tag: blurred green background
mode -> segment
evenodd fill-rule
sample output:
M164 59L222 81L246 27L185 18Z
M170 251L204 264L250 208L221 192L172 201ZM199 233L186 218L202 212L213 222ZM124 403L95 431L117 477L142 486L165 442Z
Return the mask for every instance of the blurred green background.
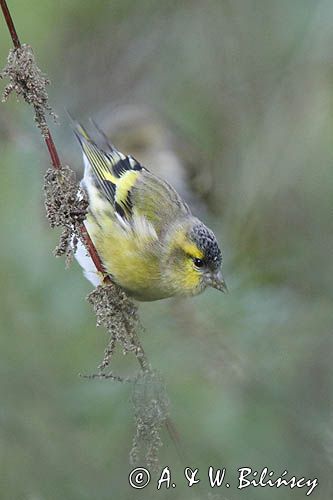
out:
M246 466L259 470L266 466L278 475L286 469L292 474L320 480L311 497L322 500L332 499L333 433L332 407L333 171L333 3L327 0L221 0L195 1L182 0L36 1L8 0L21 40L33 45L40 67L51 77L50 102L59 116L60 125L51 125L63 161L81 170L81 156L68 124L65 108L83 121L92 116L104 126L114 142L165 177L172 176L174 183L219 236L224 254L224 273L231 293L226 296L212 290L191 300L168 300L139 306L146 331L141 337L152 365L163 375L171 402L171 415L179 431L186 458L180 460L165 430L162 435L161 466L170 465L177 488L157 491L153 484L141 492L128 487L128 456L135 429L130 386L111 382L83 380L77 374L94 372L101 359L107 338L104 330L96 330L94 315L84 298L91 289L76 263L66 272L63 260L51 256L59 235L49 229L44 216L42 185L49 159L32 119L32 110L12 98L0 108L1 181L0 186L1 255L0 272L0 498L14 500L171 498L176 499L305 499L307 490L236 488L237 467ZM207 466L227 467L231 487L210 490L207 485ZM201 485L187 489L182 471L185 465L200 468ZM0 58L3 66L11 43L4 23L0 20ZM126 358L120 368L127 372Z

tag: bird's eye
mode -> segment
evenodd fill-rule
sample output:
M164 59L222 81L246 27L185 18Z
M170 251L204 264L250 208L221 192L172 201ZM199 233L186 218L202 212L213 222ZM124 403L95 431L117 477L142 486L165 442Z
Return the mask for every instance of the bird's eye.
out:
M199 268L203 267L204 263L204 261L203 260L198 258L194 258L193 261L195 266Z

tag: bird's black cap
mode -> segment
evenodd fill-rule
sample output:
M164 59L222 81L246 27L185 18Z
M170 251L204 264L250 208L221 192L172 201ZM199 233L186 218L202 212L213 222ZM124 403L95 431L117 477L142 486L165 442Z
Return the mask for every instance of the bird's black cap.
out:
M214 269L218 269L222 263L222 255L216 238L213 232L202 223L198 221L198 223L194 225L190 233L190 238L204 254L204 261L206 265Z

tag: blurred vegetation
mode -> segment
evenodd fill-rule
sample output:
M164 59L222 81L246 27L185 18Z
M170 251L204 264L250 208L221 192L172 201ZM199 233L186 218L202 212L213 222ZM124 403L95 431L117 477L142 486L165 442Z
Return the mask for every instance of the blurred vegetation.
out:
M63 261L50 255L58 239L45 222L42 194L42 179L49 161L33 122L32 111L14 100L0 108L0 139L2 175L0 186L1 255L0 338L0 499L55 499L210 498L203 484L189 491L181 474L185 465L201 468L205 476L208 465L229 469L231 488L212 492L218 499L231 500L242 496L234 485L238 467L246 465L318 479L321 485L312 493L315 499L326 500L332 496L333 434L332 409L333 174L332 163L333 94L332 47L333 4L328 1L287 0L131 1L30 0L29 7L19 0L8 1L22 41L33 45L39 65L54 82L49 91L51 103L60 117L60 127L53 127L64 162L70 162L80 173L81 159L67 122L65 107L82 120L92 116L117 134L114 117L126 107L144 109L158 122L163 137L158 148L177 159L181 187L186 179L188 194L220 238L225 257L224 272L231 293L226 297L212 290L189 301L169 300L140 306L146 331L142 339L153 366L164 376L172 406L171 411L183 443L186 459L181 460L165 432L160 463L171 466L178 488L156 492L153 485L139 493L128 486L128 455L135 429L128 385L80 379L78 373L95 371L106 342L106 333L95 328L95 318L84 298L91 289L76 265L66 272ZM305 490L246 489L246 499L301 499ZM11 44L3 22L0 34L0 60L4 63ZM149 138L158 126L144 127L144 117L131 130L144 128ZM154 146L146 157L147 167L154 169ZM130 119L117 142L130 130Z

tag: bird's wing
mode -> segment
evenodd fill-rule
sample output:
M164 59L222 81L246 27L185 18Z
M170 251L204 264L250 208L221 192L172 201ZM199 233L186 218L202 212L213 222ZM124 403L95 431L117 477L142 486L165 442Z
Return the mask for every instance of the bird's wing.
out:
M152 236L153 232L158 238L163 229L167 225L181 214L189 213L189 209L174 189L164 181L156 177L131 156L125 156L109 143L107 152L100 149L81 125L75 124L75 133L81 145L84 156L86 160L86 165L92 173L97 188L111 204L118 220L124 227L129 226L137 232Z
M75 133L80 143L84 156L87 160L86 165L90 168L97 188L111 204L114 208L116 214L129 221L132 216L131 190L137 179L144 168L140 163L130 156L126 156L109 144L109 152L102 151L90 137L83 127L79 124L75 124Z

